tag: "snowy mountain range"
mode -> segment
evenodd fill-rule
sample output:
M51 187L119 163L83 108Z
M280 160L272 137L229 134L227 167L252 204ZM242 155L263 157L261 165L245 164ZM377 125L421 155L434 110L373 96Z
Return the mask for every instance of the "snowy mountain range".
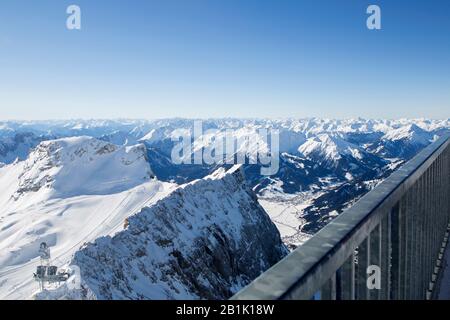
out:
M80 266L85 288L98 299L183 298L192 299L227 298L284 256L289 248L297 247L427 145L450 130L450 119L440 120L363 120L289 119L285 120L243 119L212 119L203 121L203 130L211 130L201 144L194 144L192 150L203 149L231 128L236 138L250 136L261 128L276 129L280 132L280 169L272 176L260 175L260 164L226 165L173 164L171 157L175 137L180 131L193 132L194 120L184 119L148 120L95 120L0 122L0 299L32 298L37 288L31 276L39 262L37 250L43 240L50 245L55 263L63 267L75 263ZM249 139L246 147L253 152L269 143Z

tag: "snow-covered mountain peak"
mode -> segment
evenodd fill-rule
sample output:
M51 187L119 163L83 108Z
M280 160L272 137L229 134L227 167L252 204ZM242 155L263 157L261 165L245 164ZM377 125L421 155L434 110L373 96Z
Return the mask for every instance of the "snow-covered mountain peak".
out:
M144 145L139 145L128 147L121 147L90 137L71 137L61 139L41 142L23 163L19 163L23 169L18 178L19 186L15 194L16 198L30 192L37 192L43 190L51 197L63 197L79 195L100 194L109 194L126 190L150 180L153 174L146 160L146 151Z
M386 161L370 153L363 148L345 140L337 133L335 134L320 134L313 138L308 139L299 149L298 152L308 159L328 169L333 170L335 174L347 180L353 180L354 177L365 175L370 172L374 174L380 170L386 165Z
M84 158L89 161L94 161L93 155L96 154L100 155L114 152L119 148L115 145L86 136L79 137L73 137L41 142L31 155L32 156L36 154L44 154L56 161L59 165L68 162L74 162L78 158Z
M309 138L304 144L300 146L298 151L302 154L307 157L315 154L317 155L321 155L325 160L336 161L341 159L343 155L349 154L356 158L361 158L363 150L357 146L350 143L346 141L335 135L325 134L320 134L312 138Z
M432 135L428 132L413 123L406 125L401 127L397 129L391 130L384 135L382 139L393 141L406 140L413 144L427 145L432 139Z

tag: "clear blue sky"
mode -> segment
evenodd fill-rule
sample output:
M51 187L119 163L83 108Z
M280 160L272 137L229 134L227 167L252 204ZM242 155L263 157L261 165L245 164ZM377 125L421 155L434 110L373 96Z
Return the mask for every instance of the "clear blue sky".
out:
M215 117L329 117L333 118L364 117L390 118L407 117L425 117L442 118L450 116L450 1L446 0L333 0L157 0L1 0L0 5L0 119L110 118ZM371 31L366 28L366 9L369 4L378 4L382 10L382 31ZM66 7L75 3L82 8L82 31L66 30Z

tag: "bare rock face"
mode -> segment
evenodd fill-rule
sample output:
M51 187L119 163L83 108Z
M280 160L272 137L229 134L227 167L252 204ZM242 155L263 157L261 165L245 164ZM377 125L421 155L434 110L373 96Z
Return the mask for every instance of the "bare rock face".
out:
M75 254L73 264L79 265L84 284L100 299L224 299L228 298L286 255L288 251L282 242L278 231L266 213L258 203L253 191L246 185L241 168L236 166L228 171L220 169L208 177L183 186L151 207L142 209L141 212L130 218L128 228L112 237L103 237L87 245Z

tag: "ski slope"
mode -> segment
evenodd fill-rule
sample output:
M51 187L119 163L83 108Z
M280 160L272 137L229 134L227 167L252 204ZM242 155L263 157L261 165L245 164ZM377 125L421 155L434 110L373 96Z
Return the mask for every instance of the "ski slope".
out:
M0 228L0 299L29 299L39 287L32 279L32 275L39 263L38 254L38 246L44 240L51 246L52 260L57 266L65 266L71 260L71 256L85 243L92 241L101 236L112 235L123 229L125 219L129 216L138 212L142 207L151 205L171 192L175 186L155 180L121 193L111 195L91 196L81 196L72 198L41 203L19 211L2 214Z
M149 206L168 195L177 185L161 182L149 176L150 168L144 157L146 151L138 147L119 147L90 138L83 137L43 142L31 153L27 160L0 168L0 183L2 190L0 197L0 299L30 299L38 288L38 284L33 281L33 275L39 262L38 251L40 243L45 241L51 248L52 262L59 267L68 266L72 256L81 246L102 236L114 234L123 229L126 218L140 211L142 207ZM126 177L126 181L116 178L119 176Z

